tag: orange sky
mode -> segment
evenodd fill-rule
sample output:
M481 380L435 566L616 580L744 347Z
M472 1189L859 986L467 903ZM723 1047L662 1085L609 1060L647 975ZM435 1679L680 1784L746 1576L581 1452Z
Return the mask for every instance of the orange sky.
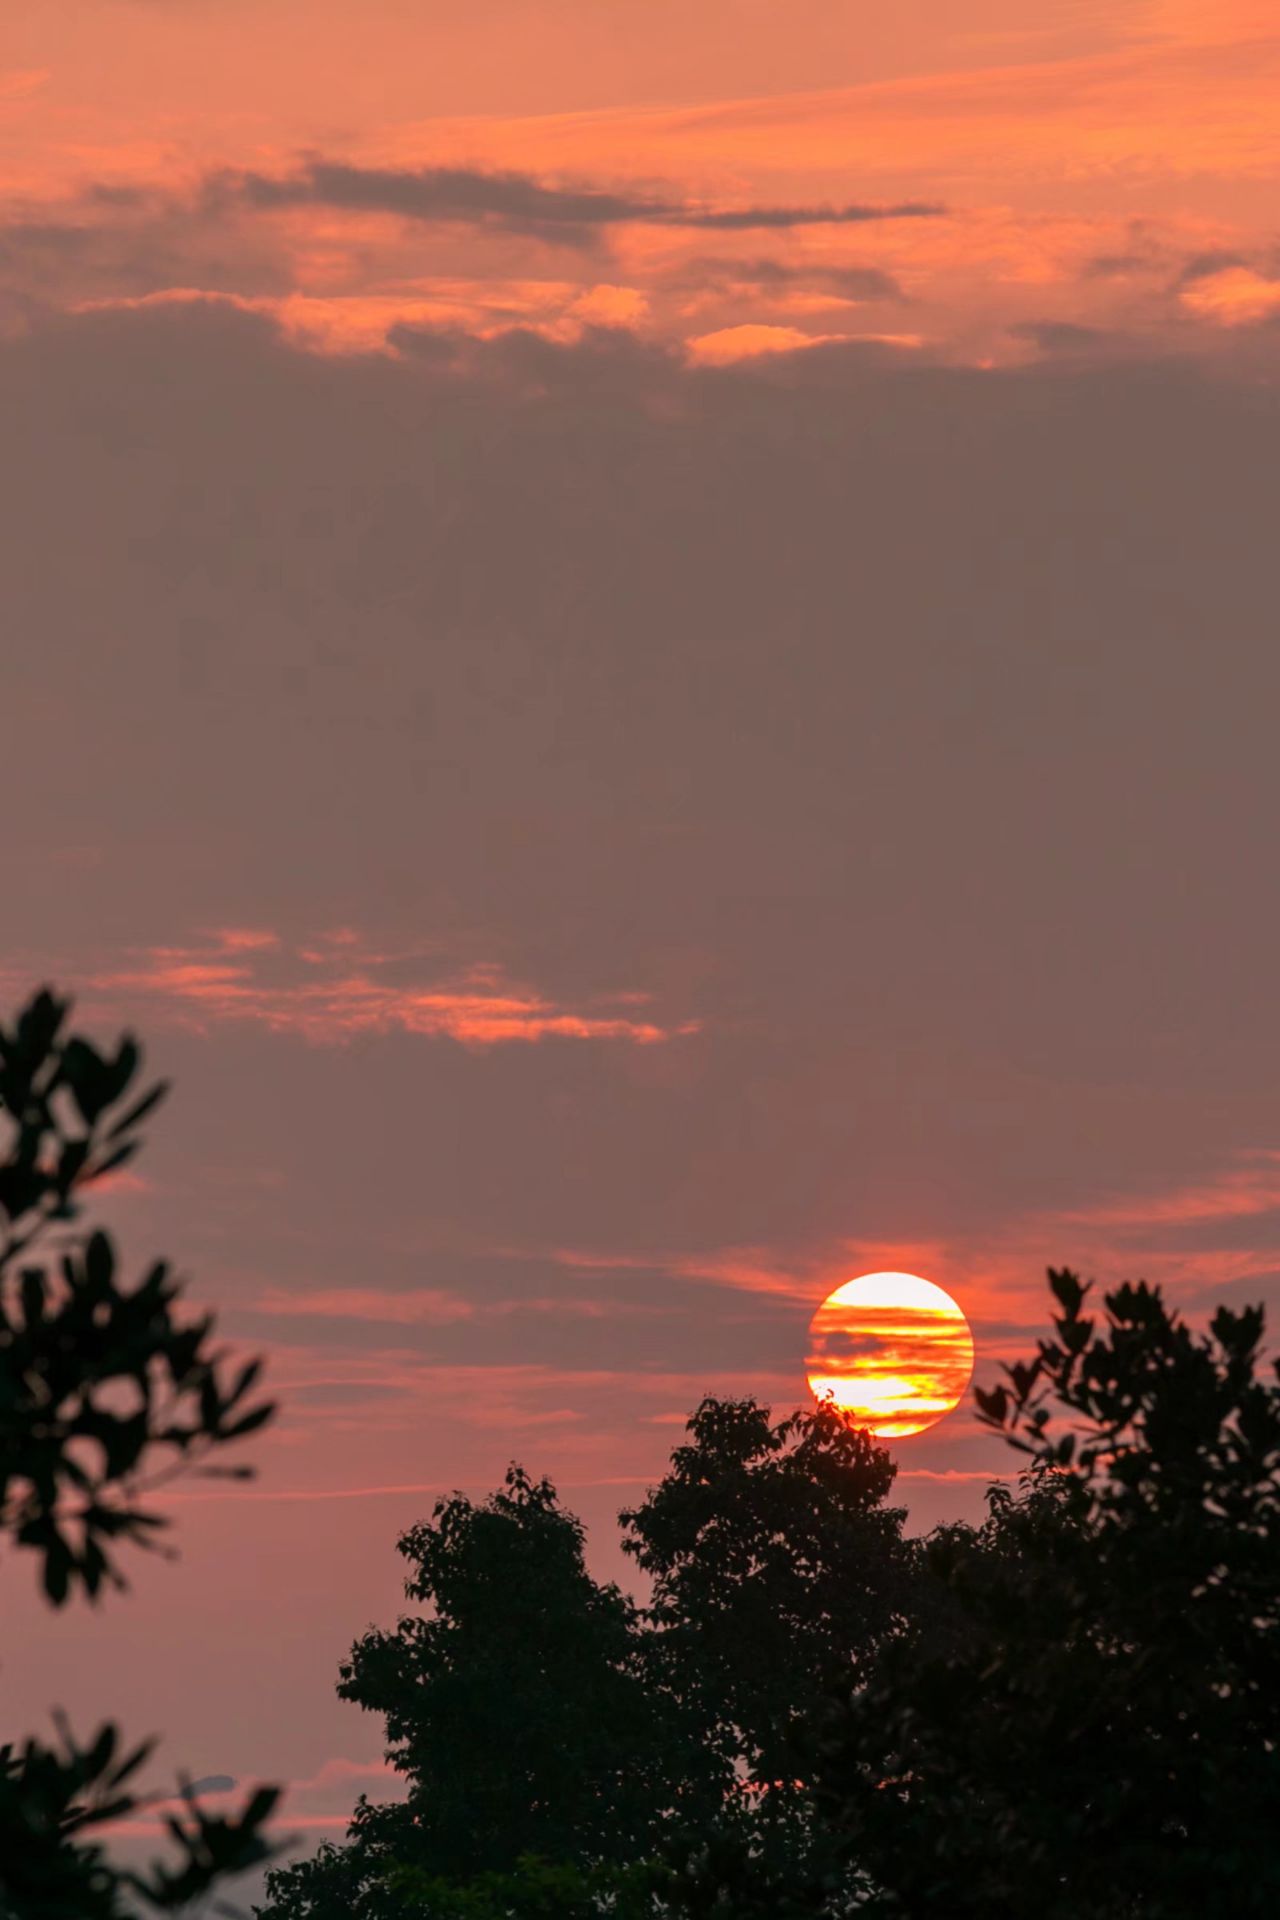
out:
M1280 26L1259 0L647 0L43 0L11 9L0 44L0 558L9 635L0 795L6 1004L43 976L77 991L86 1024L139 1027L179 1090L150 1154L108 1200L130 1257L171 1253L238 1344L265 1349L285 1410L254 1488L180 1487L184 1559L143 1569L133 1598L67 1630L21 1591L27 1658L0 1673L10 1723L38 1725L54 1700L130 1718L193 1769L294 1780L299 1823L335 1822L378 1769L378 1729L332 1699L335 1666L355 1632L400 1603L394 1535L455 1484L483 1494L514 1456L557 1479L590 1523L597 1565L622 1578L610 1516L654 1478L704 1390L803 1399L806 1329L819 1302L854 1273L906 1267L948 1288L973 1324L980 1383L1045 1325L1044 1265L1162 1281L1189 1312L1280 1293L1280 1079L1274 531L1280 332ZM964 1409L897 1449L913 1525L974 1513L1005 1456Z
M470 9L377 0L354 17L348 0L198 0L178 11L118 0L94 8L50 0L9 29L0 84L0 170L13 210L23 296L67 306L211 293L275 313L304 339L329 351L380 344L398 322L490 332L525 323L563 340L596 323L686 344L705 362L836 338L892 340L900 352L988 363L1116 346L1227 356L1280 305L1280 274L1271 233L1271 186L1279 160L1280 33L1257 4L1040 4L914 0L879 17L821 0L721 0L634 8L577 0L491 0ZM357 207L313 191L278 207L247 200L235 179L296 180L307 159L407 180L424 168L453 168L724 214L762 207L785 224L722 229L625 218L556 231L492 219L408 217L372 190ZM906 201L939 206L937 216L837 224L798 216L841 206L888 208Z

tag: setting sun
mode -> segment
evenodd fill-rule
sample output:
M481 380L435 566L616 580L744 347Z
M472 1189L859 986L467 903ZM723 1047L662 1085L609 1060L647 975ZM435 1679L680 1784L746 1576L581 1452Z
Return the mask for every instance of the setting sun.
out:
M879 1438L898 1438L921 1432L952 1411L961 1399L973 1370L973 1338L964 1313L945 1289L915 1275L877 1271L845 1282L822 1303L811 1321L806 1369L809 1387L818 1400L829 1399Z

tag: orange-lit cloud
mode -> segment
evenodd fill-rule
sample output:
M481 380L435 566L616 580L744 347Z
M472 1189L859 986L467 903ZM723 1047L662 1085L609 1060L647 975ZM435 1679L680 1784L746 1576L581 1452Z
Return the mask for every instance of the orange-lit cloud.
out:
M1280 277L1269 277L1243 266L1236 266L1196 279L1180 292L1181 303L1192 313L1226 327L1251 325L1280 313Z
M298 347L337 355L386 349L397 327L460 328L481 336L526 324L567 340L583 325L635 328L709 366L804 348L803 314L844 339L866 334L837 308L833 274L861 269L902 283L917 309L910 331L941 357L989 366L1026 358L1027 327L1089 329L1099 343L1137 340L1144 349L1228 354L1231 334L1274 313L1268 186L1280 161L1280 37L1264 8L1132 1L1104 11L1053 6L1030 23L1001 0L956 12L931 1L869 37L836 29L811 6L788 48L834 33L827 86L778 71L776 24L760 12L711 58L714 28L667 19L661 33L691 40L677 98L615 72L606 98L592 98L582 33L552 62L546 31L532 35L509 106L444 79L420 101L400 96L400 46L477 50L463 22L410 25L375 6L368 29L372 73L387 66L362 110L350 89L334 17L309 14L306 85L285 48L278 5L250 75L228 26L203 17L186 31L201 44L202 90L144 21L130 61L108 38L50 36L61 87L56 121L37 69L7 80L23 118L7 152L12 224L0 242L6 273L27 299L64 308L212 294L272 315ZM714 255L744 241L789 281L789 291L716 278ZM168 102L160 115L140 95L115 117L102 106L104 71L128 89L146 65ZM1217 251L1242 263L1184 285L1178 263ZM1133 256L1138 232L1150 272L1098 273L1093 262ZM341 98L344 138L327 151L318 137L333 124ZM247 100L254 100L262 137L246 139Z
M1102 1202L1065 1216L1065 1221L1098 1226L1159 1226L1243 1219L1280 1210L1280 1150L1260 1149L1243 1157L1239 1163L1226 1166L1204 1181L1176 1188Z
M144 995L151 1007L168 1003L200 1028L227 1021L245 1021L321 1044L342 1042L363 1034L399 1031L426 1037L445 1037L475 1049L556 1038L652 1045L697 1031L697 1022L662 1023L636 1015L645 997L632 992L603 997L592 1006L570 1006L508 980L499 967L475 964L456 974L410 982L403 977L414 956L382 955L345 936L276 957L280 943L269 935L232 930L201 947L152 948L134 958L130 964L98 972L88 984L98 996L126 1002ZM426 973L429 959L418 958L413 970Z
M649 298L637 288L605 284L591 287L574 297L569 308L570 314L587 324L631 328L641 325L649 318Z
M691 338L686 344L689 355L694 364L723 365L761 355L793 352L814 346L837 337L829 334L812 335L794 327L754 323L745 323Z
M813 1298L813 1283L762 1252L730 1249L702 1254L689 1254L669 1251L637 1254L557 1247L548 1257L563 1267L587 1273L632 1272L662 1272L739 1291L802 1302Z

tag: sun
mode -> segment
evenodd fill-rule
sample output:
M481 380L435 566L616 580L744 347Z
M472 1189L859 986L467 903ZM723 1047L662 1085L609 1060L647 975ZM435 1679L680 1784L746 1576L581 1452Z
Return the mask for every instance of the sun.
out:
M896 1272L874 1272L852 1279L835 1290L819 1307L810 1325L806 1369L809 1387L818 1400L830 1400L878 1438L898 1438L921 1432L951 1412L962 1398L973 1370L974 1348L971 1330L962 1309L944 1289L918 1276Z

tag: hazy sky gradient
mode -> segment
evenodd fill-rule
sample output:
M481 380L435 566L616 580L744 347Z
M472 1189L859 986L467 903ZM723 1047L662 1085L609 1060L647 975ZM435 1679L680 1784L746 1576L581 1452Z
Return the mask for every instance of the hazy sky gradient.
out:
M355 1634L398 1604L394 1534L455 1484L484 1492L514 1457L553 1476L592 1524L596 1565L619 1572L608 1517L653 1478L704 1390L799 1399L809 1316L839 1280L876 1265L924 1272L971 1314L981 1382L1043 1324L1045 1263L1161 1280L1192 1313L1214 1298L1280 1300L1274 545L1280 261L1273 209L1280 37L1261 6L904 3L875 18L825 0L439 5L192 0L180 7L45 0L7 31L0 85L0 415L4 420L4 987L8 1003L45 976L77 990L85 1022L136 1025L178 1090L142 1166L109 1200L127 1252L176 1254L234 1341L267 1348L284 1408L253 1489L184 1488L180 1564L151 1566L97 1621L42 1619L18 1569L3 1576L28 1638L2 1671L6 1725L36 1725L57 1700L163 1730L175 1765L295 1781L294 1818L335 1821L373 1777L379 1727L332 1699L336 1664ZM964 1413L897 1449L914 1525L976 1510L996 1453Z

